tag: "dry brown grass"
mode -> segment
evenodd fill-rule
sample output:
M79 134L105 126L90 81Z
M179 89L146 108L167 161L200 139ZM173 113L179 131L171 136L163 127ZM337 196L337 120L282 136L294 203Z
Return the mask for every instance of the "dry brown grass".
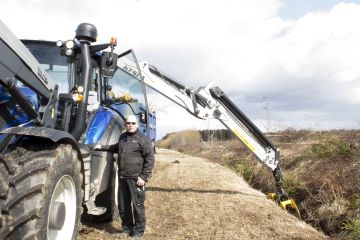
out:
M298 202L303 218L309 223L334 237L360 239L360 204L356 204L360 199L360 130L319 132L311 131L296 131L289 129L278 133L272 133L269 137L281 150L281 165L283 172L285 190ZM266 193L274 191L274 181L272 175L268 170L255 160L254 156L237 140L229 141L215 141L206 143L173 145L172 148L181 150L189 154L204 157L228 167L243 175L250 185Z
M244 240L251 239L296 239L300 240L304 239L327 239L324 235L305 223L288 214L271 201L267 200L264 194L251 188L239 175L227 168L207 160L186 155L171 150L157 149L155 171L147 186L146 206L147 224L144 240L199 239L209 240L238 239ZM121 228L119 222L83 225L78 239L82 240L105 239L115 239L113 234Z
M166 148L168 149L177 147L182 146L186 144L187 145L196 144L200 142L200 136L201 138L199 131L195 130L185 130L187 131L182 131L175 134L169 134L161 141L157 143L157 146L161 148Z
M191 157L172 151L160 150L157 159L157 169L148 187L147 207L148 217L148 227L144 239L278 239L324 239L323 235L287 213L270 201L261 193L251 188L236 174L228 169L204 159Z

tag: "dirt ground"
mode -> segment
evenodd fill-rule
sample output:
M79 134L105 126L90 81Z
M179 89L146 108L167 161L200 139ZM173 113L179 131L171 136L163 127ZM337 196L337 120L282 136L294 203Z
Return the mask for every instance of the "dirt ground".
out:
M327 239L327 237L310 226L284 211L274 203L267 199L263 193L253 189L238 175L226 168L205 159L188 156L172 150L158 149L156 156L156 163L153 177L147 185L146 208L148 223L144 239ZM116 239L112 234L121 228L118 222L104 224L82 225L78 239L82 240L103 239Z

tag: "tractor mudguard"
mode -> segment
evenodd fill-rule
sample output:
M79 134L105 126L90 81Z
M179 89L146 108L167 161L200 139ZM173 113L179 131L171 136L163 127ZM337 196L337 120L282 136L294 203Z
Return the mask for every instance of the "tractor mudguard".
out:
M82 157L80 149L76 141L71 134L66 132L53 129L44 127L38 127L32 126L30 127L13 127L5 129L1 131L0 130L0 134L8 134L21 136L38 137L48 139L55 143L62 142L67 143L72 145L73 147L77 152L80 159L82 161Z

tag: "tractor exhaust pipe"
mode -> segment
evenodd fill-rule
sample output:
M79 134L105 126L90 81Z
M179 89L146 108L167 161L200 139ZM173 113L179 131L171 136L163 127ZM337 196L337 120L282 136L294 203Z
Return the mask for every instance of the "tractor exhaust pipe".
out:
M83 100L80 102L75 122L75 126L72 132L73 137L77 140L79 140L83 131L85 127L88 96L91 84L91 65L90 46L91 42L95 42L97 37L97 30L95 26L91 24L87 23L81 23L76 30L76 34L75 38L79 40L81 45L81 53L82 71L83 81L82 81L84 89Z

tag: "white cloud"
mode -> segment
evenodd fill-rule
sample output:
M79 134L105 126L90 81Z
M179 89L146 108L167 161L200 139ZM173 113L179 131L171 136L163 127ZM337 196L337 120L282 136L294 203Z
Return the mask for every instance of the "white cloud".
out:
M21 38L49 39L66 39L72 37L79 22L91 22L97 26L100 41L104 42L114 35L118 37L118 51L133 48L138 55L139 60L147 60L168 74L192 87L204 85L211 81L222 88L250 118L256 122L260 128L264 129L261 123L265 117L263 97L269 97L271 116L274 122L306 127L320 125L338 127L344 126L358 118L357 110L360 103L360 79L360 29L357 25L360 20L360 4L340 3L327 11L311 12L296 20L285 20L280 18L278 12L283 3L281 0L254 0L240 1L200 0L196 1L184 0L139 0L105 0L100 3L96 1L76 1L66 0L55 6L54 1L36 0L27 1L13 0L0 0L2 20ZM183 110L173 106L167 108L166 112L158 114L158 124L161 131L206 127L207 123L199 123ZM156 102L161 107L165 99Z

